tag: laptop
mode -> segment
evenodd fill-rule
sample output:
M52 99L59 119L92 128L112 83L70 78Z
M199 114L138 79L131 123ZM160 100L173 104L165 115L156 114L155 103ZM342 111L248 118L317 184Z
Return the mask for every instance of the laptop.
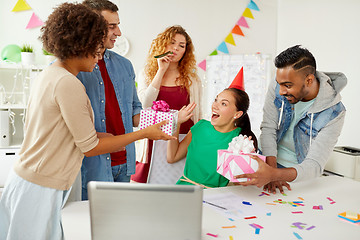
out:
M170 240L201 240L202 218L202 206L203 190L200 186L180 185L161 185L107 182L89 182L88 187L89 203L90 207L91 233L93 240L110 240L114 239L119 240Z

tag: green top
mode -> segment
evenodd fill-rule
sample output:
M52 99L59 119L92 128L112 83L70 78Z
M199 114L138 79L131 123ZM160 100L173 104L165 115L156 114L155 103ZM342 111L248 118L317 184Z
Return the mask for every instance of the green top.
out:
M197 183L210 187L222 187L228 185L229 180L218 173L217 172L217 150L223 149L227 149L229 144L233 138L239 135L241 128L237 128L232 131L225 133L218 132L211 124L209 121L201 120L191 128L192 139L188 149L184 171L184 175L191 180ZM190 183L179 180L176 184L193 185ZM179 178L184 180L184 177Z

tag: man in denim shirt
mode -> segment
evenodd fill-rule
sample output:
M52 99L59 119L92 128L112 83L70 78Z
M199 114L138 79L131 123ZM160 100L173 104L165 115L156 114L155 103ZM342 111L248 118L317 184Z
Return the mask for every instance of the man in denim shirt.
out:
M340 91L345 87L347 80L343 73L329 73L316 71L316 61L312 54L306 49L298 45L289 48L278 55L275 60L275 66L277 67L276 80L271 83L265 100L263 120L261 127L260 141L262 154L266 156L267 165L260 161L257 173L240 175L237 177L249 177L253 180L240 185L251 185L264 186L264 190L275 193L277 187L283 194L283 186L290 187L287 182L311 179L321 175L341 132L345 116L345 108L341 101Z
M106 0L86 0L82 3L100 14L108 21L108 36L104 43L105 50L103 53L103 59L99 61L93 72L83 72L79 73L78 77L84 85L92 105L95 117L95 127L99 137L109 134L117 135L128 133L133 131L133 126L137 126L139 122L139 116L142 106L138 98L135 85L135 76L132 64L129 60L108 49L113 48L117 37L122 35L119 26L119 18L117 6L111 2ZM82 199L87 201L87 183L90 181L105 181L130 182L130 176L135 173L135 146L133 142L132 144L126 146L123 151L91 157L85 157L81 168L82 182Z

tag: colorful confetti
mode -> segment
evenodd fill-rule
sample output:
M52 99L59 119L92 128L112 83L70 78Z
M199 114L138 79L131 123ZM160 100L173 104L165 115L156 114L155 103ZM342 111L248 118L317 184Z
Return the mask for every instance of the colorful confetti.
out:
M249 217L244 217L244 219L251 219L258 218L256 216L253 216Z
M218 237L217 233L215 236L215 234L207 233L205 234L213 237L217 237L216 238Z
M303 239L298 233L294 232L293 233L297 238L298 239Z
M236 228L236 226L234 225L232 226L222 226L222 228Z

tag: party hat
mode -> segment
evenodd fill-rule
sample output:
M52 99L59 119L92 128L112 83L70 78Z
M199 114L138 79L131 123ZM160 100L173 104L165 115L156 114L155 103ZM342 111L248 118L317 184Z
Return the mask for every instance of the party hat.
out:
M240 70L230 85L229 88L234 88L245 91L244 84L243 68L242 66Z

